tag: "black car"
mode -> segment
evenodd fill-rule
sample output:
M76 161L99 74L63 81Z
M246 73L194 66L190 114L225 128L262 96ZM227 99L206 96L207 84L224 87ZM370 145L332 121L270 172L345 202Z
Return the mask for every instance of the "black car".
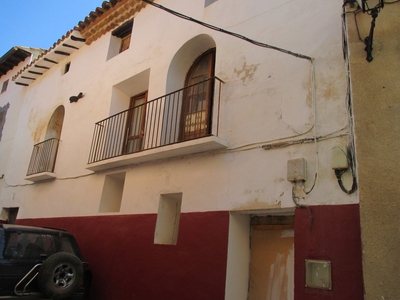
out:
M87 263L83 262L83 258L78 245L73 235L64 230L5 224L0 224L0 299L13 299L12 297L35 299L35 298L58 299L87 299L91 278L91 274Z

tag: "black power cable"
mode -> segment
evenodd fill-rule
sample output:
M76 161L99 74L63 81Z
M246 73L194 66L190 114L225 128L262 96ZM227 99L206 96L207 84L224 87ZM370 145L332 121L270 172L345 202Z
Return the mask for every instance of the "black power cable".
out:
M347 153L347 157L349 168L345 169L335 169L334 171L340 187L342 191L346 193L346 194L350 194L354 193L357 189L358 187L356 173L354 169L353 158L352 152L348 148ZM342 180L342 176L350 169L352 173L352 177L353 181L351 189L349 191L344 185Z
M356 176L353 175L353 182L352 186L350 190L347 190L346 187L344 187L342 180L342 175L348 170L335 170L335 174L337 178L339 185L342 191L348 194L350 194L354 193L357 189L357 180Z
M261 47L270 49L278 51L289 55L308 60L313 61L313 58L302 54L297 53L281 48L264 43L253 40L237 33L232 32L201 21L185 15L148 0L141 0L144 2L165 11L173 15L186 20L196 23L200 25L208 28L212 30L224 33L246 41L250 43Z

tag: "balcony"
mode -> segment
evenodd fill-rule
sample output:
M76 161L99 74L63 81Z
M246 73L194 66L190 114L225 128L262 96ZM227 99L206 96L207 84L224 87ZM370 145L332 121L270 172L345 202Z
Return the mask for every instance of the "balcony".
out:
M133 107L96 123L94 131L87 169L94 171L98 171L121 166L145 162L177 156L185 155L227 148L227 143L218 137L221 86L223 82L218 77L213 77L147 102L145 97L139 97L134 102Z
M38 181L52 179L56 178L53 172L59 144L59 139L52 138L35 145L33 149L27 173L26 180L33 181L33 182Z

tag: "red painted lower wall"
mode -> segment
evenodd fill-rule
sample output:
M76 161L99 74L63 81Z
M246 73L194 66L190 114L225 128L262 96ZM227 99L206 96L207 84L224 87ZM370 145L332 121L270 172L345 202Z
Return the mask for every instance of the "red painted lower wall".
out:
M66 229L75 235L85 258L90 264L93 274L93 282L91 299L100 300L132 300L136 299L145 300L159 299L168 300L186 299L191 300L224 299L227 255L229 216L229 212L207 212L203 213L185 213L181 215L177 245L155 245L153 241L156 221L156 214L142 215L105 216L38 219L30 219L18 220L18 224L56 227Z
M362 261L361 234L360 226L359 207L358 203L353 205L313 206L309 209L303 208L297 208L295 212L295 300L359 300L364 299L363 292ZM305 287L305 259L310 259L327 260L331 261L332 273L332 291L319 290Z
M177 245L155 245L153 241L157 215L141 215L103 216L16 220L20 224L65 228L76 236L86 260L90 263L93 273L92 300L151 300L155 299L170 300L222 300L225 296L225 286L229 221L229 212L205 212L203 213L182 213L181 218ZM363 300L363 290L359 205L326 205L307 208L296 208L294 229L295 233L295 300ZM332 275L333 289L329 291L305 288L305 259L313 259L328 260L332 262Z

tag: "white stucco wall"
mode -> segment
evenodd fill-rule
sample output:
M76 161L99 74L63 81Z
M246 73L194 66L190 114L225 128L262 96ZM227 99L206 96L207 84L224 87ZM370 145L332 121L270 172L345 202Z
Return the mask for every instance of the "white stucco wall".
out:
M8 85L6 91L0 94L0 109L5 108L6 110L6 120L3 127L0 143L0 177L2 177L0 180L0 202L2 207L8 207L8 205L3 205L2 199L4 199L3 194L7 188L7 180L3 174L10 174L9 170L13 167L10 164L10 157L15 150L16 134L18 127L18 121L20 117L20 113L25 100L25 89L21 86L15 85L12 81L12 77L22 68L30 62L30 56L24 60L26 61L21 62L11 70L4 75L0 77L0 88L2 87L4 82L8 80ZM2 57L5 54L1 54Z
M318 176L314 189L306 198L304 203L309 205L358 203L357 195L348 196L341 191L331 168L331 151L333 147L347 144L346 82L341 43L341 1L318 2L312 1L255 1L251 2L219 0L205 8L203 0L190 1L168 0L159 3L182 13L256 40L312 57L314 66L307 60L270 49L262 48L233 37L178 18L149 5L135 17L130 49L107 60L111 33L106 34L89 46L85 46L45 73L42 77L23 89L26 94L18 123L12 151L8 166L4 172L8 185L3 190L0 201L3 207L14 206L20 207L18 218L94 215L98 214L105 175L115 172L126 172L125 185L121 203L120 214L157 213L160 194L171 193L182 193L182 212L222 210L248 210L293 207L291 183L286 180L287 160L303 157L307 160L307 172L306 191L312 187L316 172ZM102 120L127 104L117 101L124 98L115 88L127 80L137 91L148 84L149 100L166 94L170 63L175 55L186 42L202 34L208 35L216 44L216 61L215 74L226 83L222 87L219 136L228 142L228 150L173 158L89 175L91 171L86 169L95 121ZM61 105L65 106L65 115L55 172L57 177L54 181L33 184L24 180L33 145L43 140L48 122L55 109ZM279 149L263 150L262 145L282 141L282 139L299 140L315 136L326 138L316 143L299 144ZM83 92L85 96L76 103L69 103L69 97ZM62 75L66 62L71 62L70 72ZM141 73L147 75L136 82L134 76Z

